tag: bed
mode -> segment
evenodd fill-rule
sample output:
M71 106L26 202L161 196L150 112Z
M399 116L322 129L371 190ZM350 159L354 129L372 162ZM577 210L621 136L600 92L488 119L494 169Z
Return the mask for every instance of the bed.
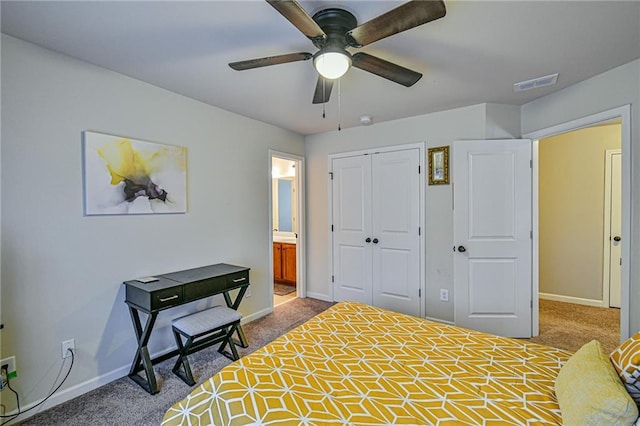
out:
M572 354L563 350L468 330L405 315L358 303L342 301L295 329L255 352L226 367L199 386L187 397L173 405L165 414L162 425L293 424L434 424L441 425L464 424L562 424L561 410L554 391L554 380Z

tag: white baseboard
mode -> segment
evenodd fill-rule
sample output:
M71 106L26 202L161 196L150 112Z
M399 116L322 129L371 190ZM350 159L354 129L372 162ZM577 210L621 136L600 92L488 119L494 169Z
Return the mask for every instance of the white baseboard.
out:
M426 317L424 318L430 321L441 323L449 325L454 325L456 324L452 321L445 320L437 318L431 317Z
M269 307L262 310L249 315L243 317L241 321L241 324L245 324L265 316L273 312L273 308Z
M569 296L545 293L539 292L539 298L542 299L563 302L583 305L597 307L609 307L604 305L602 300L589 299Z
M329 296L324 294L317 293L311 292L307 292L306 296L309 298L312 298L328 302L333 302Z

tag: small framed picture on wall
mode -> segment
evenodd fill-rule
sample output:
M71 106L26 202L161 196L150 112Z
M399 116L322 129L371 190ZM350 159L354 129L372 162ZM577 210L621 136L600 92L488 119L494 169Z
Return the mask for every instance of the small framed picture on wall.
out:
M449 184L449 146L441 146L441 147L428 148L428 169L429 175L428 184L430 185Z

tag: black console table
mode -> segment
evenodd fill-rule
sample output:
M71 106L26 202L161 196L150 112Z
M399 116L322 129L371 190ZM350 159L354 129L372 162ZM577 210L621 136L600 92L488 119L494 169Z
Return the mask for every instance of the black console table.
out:
M151 360L147 346L152 330L159 312L170 308L218 294L223 294L227 307L237 310L249 285L249 272L250 268L226 264L216 264L208 266L154 276L156 280L145 283L137 280L124 281L126 293L125 301L128 305L138 344L137 350L129 372L128 376L151 394L156 394L158 390L153 364L166 360L178 354L176 349ZM240 346L247 347L248 343L240 325L237 331ZM236 299L232 301L229 291L239 289ZM140 312L147 314L145 325L142 326ZM137 373L145 371L146 379Z

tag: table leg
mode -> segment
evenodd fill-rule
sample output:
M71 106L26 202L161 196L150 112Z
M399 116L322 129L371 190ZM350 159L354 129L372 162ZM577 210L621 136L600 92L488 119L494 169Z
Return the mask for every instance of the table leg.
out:
M228 291L224 291L223 295L226 303L228 307L232 309L237 310L248 288L249 283L245 286L241 287L236 298L233 302ZM235 343L244 348L248 348L248 342L245 335L240 323L236 329L236 333L238 336L239 341L234 341Z
M138 346L128 376L151 394L157 393L158 389L155 375L152 363L147 346L151 333L153 327L158 314L157 312L148 314L144 329L142 326L139 311L129 305L129 309L138 343ZM146 380L137 373L144 369L146 376Z

